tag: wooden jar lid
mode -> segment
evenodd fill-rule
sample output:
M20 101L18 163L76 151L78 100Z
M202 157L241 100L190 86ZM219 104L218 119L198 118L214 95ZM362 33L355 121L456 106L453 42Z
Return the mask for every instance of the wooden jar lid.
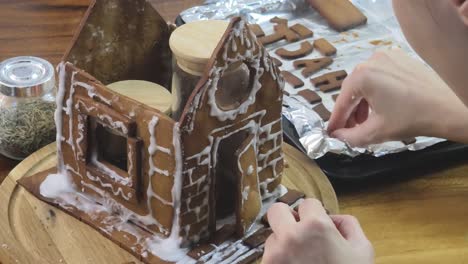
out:
M189 73L196 75L202 75L206 65L227 28L230 22L218 20L202 20L182 25L173 32L170 38L170 47L177 60L177 62L180 68Z
M117 82L107 85L108 88L118 93L128 97L137 101L166 113L171 109L172 100L171 93L166 89L158 84L146 81L136 80L126 80Z

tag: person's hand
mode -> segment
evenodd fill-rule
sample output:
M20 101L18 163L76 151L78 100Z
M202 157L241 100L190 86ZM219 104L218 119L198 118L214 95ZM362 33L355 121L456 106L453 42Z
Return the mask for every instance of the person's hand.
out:
M342 90L337 100L327 129L330 135L348 143L352 146L362 146L392 140L402 140L418 136L430 136L441 137L464 142L468 141L468 110L455 94L438 75L422 63L410 57L400 50L389 51L376 53L366 62L357 66L353 72L345 79L342 85Z
M468 1L466 0L451 0L453 4L454 4L456 8L458 13L459 13L460 17L466 26L468 26Z
M358 222L354 217L342 215L328 216L325 210L319 201L315 199L306 199L299 206L299 213L293 211L285 204L278 203L273 205L268 212L268 220L274 233L266 240L262 264L269 264L347 264L351 263L368 264L374 263L374 252L371 244L364 234Z

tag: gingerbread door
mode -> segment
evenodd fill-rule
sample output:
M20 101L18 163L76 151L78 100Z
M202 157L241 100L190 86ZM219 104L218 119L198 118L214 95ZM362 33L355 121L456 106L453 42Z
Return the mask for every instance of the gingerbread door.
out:
M257 171L256 138L251 134L250 136L246 138L238 150L235 155L238 161L235 169L238 179L236 220L237 232L238 236L243 236L247 232L249 228L256 219L260 212L262 201L259 186L259 181Z

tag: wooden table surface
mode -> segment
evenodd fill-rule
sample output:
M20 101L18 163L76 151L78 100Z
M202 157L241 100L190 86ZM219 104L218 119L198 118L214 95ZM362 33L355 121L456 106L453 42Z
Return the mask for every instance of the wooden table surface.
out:
M402 179L397 177L384 183L355 186L345 191L339 190L338 197L342 213L352 214L359 218L364 229L375 246L377 257L377 263L468 263L468 156L466 162L437 171L410 175ZM33 55L42 57L54 63L58 63L70 40L75 29L90 0L0 0L0 60L18 55ZM167 21L173 21L179 12L191 6L199 4L204 0L150 0ZM0 182L17 163L0 156Z

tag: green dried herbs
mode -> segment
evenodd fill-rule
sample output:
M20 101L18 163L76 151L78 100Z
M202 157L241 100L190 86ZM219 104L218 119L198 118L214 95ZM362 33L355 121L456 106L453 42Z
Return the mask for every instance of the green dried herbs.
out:
M40 148L54 141L56 137L56 133L54 119L54 114L56 106L54 102L36 101L18 102L16 105L0 110L0 152L6 156L16 159L23 159Z

